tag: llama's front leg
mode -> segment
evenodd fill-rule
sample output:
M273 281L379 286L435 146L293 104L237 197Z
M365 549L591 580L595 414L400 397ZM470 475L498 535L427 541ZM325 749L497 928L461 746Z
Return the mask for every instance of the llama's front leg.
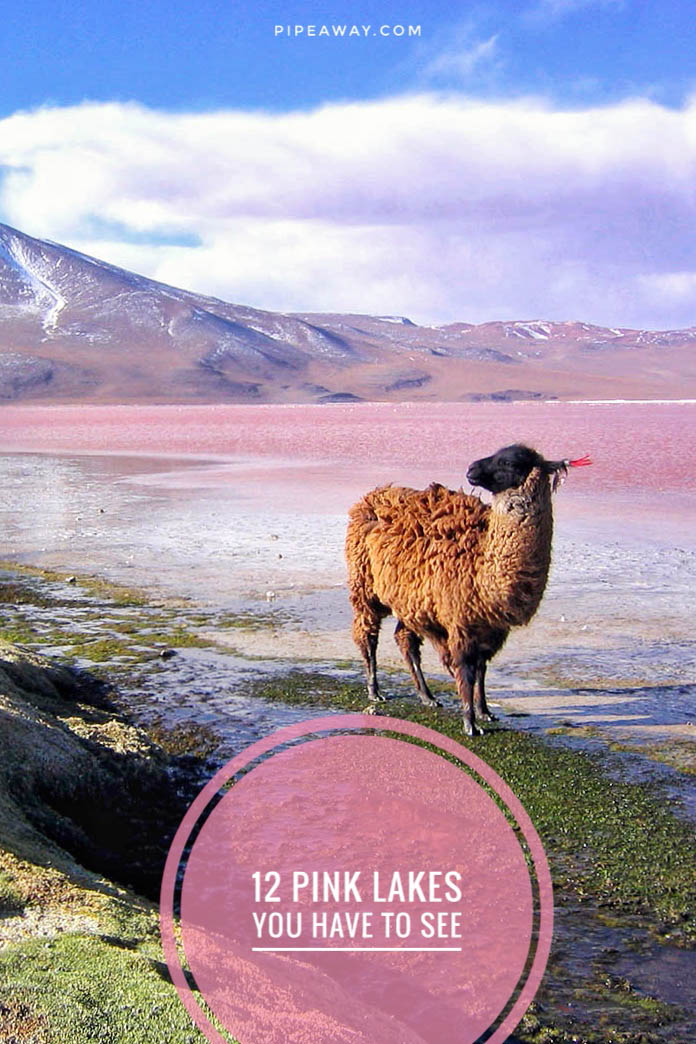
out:
M474 688L476 677L477 657L474 653L452 655L453 671L458 693L462 703L463 721L465 733L469 736L482 735L483 731L475 724L474 695Z
M396 625L394 637L403 655L416 686L418 695L423 705L431 707L438 707L442 704L434 697L423 675L421 667L420 652L422 641L414 632L410 630L399 620Z
M482 721L493 722L498 719L490 710L487 704L485 692L485 679L487 667L487 659L481 654L479 654L476 666L476 671L474 691L474 709L476 718Z
M357 617L354 622L353 633L354 639L363 657L365 665L368 697L371 702L383 702L386 698L380 693L377 678L377 649L381 619L365 621Z

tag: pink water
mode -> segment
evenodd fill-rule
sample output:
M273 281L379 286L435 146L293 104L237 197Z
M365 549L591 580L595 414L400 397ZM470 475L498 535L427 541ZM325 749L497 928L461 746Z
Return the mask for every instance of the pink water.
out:
M377 404L308 406L109 406L5 407L0 418L0 448L6 451L77 451L164 454L205 457L257 456L346 463L366 462L396 471L438 468L462 476L472 458L486 455L506 443L525 440L550 458L576 456L590 452L597 466L582 477L588 490L646 490L654 492L696 492L696 403L648 403L402 404Z
M227 587L258 591L290 585L343 584L343 539L347 508L368 488L389 482L421 486L435 480L459 488L471 461L513 441L526 441L552 459L591 454L595 465L571 472L555 503L559 537L576 534L587 546L585 557L595 556L598 544L616 541L623 549L647 541L693 549L696 508L696 403L582 404L555 403L485 404L372 404L316 406L10 406L0 412L0 479L4 491L0 519L7 552L49 565L75 569L82 563L120 578L126 568L161 583L171 569L171 585L217 587L223 561Z

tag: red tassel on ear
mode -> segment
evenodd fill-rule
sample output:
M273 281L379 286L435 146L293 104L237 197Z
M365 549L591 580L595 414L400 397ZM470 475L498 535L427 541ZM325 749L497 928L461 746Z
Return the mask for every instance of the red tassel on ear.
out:
M593 463L588 454L580 458L573 460L569 460L567 463L569 467L578 467L591 465Z

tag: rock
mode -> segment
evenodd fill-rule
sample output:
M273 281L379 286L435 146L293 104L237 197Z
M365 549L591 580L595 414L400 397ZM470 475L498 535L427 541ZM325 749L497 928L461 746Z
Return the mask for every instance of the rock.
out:
M168 758L140 729L129 722L112 706L104 706L98 682L94 684L94 701L86 678L24 649L0 641L0 836L17 857L32 860L41 851L41 864L56 866L75 879L84 872L77 865L132 885L149 895L156 896L168 845L186 806L170 777Z
M56 665L47 658L34 653L20 646L10 644L0 639L0 695L10 689L15 692L26 691L38 694L55 700L77 695L79 687L77 676L65 667Z

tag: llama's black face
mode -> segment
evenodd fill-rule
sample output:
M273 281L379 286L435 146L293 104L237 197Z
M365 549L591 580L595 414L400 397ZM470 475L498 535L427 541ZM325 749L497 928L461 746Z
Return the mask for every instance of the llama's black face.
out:
M484 488L495 494L521 486L534 468L540 467L547 471L547 463L542 456L535 451L523 445L517 444L503 448L490 457L473 462L467 472L467 480L471 485Z

